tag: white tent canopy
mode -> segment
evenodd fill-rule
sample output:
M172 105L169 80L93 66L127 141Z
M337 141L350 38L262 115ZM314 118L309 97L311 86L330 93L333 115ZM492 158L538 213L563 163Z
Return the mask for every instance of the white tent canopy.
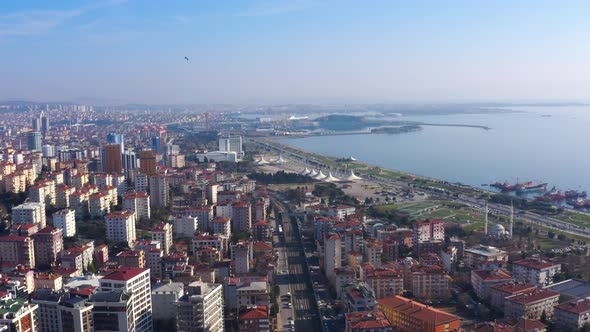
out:
M323 179L323 181L328 182L336 182L341 180L337 178L332 175L331 170L328 174L328 176Z
M361 180L362 178L354 174L353 170L350 170L350 172L349 176L346 177L346 180L351 181Z
M327 177L324 173L320 170L315 177L312 177L317 180L322 180Z

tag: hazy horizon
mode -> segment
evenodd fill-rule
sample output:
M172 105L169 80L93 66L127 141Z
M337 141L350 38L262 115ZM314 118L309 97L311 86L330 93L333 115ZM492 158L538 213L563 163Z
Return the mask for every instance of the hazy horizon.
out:
M590 38L590 23L586 18L590 3L582 1L553 2L549 1L494 2L450 1L372 1L366 2L319 0L267 1L173 1L166 2L129 0L43 1L0 2L0 45L3 59L0 63L0 100L55 101L73 102L91 100L116 103L165 104L265 104L369 103L590 102L590 64L590 48L584 41Z

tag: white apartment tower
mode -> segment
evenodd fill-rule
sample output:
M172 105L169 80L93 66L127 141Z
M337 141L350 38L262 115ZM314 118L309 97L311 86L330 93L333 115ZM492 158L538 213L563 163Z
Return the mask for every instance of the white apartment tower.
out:
M63 237L74 237L76 233L76 229L75 210L65 209L53 213L53 223L54 227L63 229Z
M123 242L127 242L131 246L136 239L135 221L136 221L135 213L131 211L118 211L109 214L105 216L106 230L106 238L112 241Z
M121 290L130 294L131 298L132 314L130 315L133 319L134 325L133 329L128 331L142 332L153 331L151 291L150 276L150 270L142 268L120 268L108 274L99 280L101 291L112 291Z
M22 224L31 223L39 225L39 229L45 228L46 224L45 209L45 204L36 202L27 202L13 208L12 211L12 224Z

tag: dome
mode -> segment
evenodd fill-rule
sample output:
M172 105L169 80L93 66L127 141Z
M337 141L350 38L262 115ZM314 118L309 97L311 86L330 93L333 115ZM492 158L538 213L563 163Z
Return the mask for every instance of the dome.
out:
M499 235L505 233L505 227L499 224L494 224L491 228L490 232L493 234Z

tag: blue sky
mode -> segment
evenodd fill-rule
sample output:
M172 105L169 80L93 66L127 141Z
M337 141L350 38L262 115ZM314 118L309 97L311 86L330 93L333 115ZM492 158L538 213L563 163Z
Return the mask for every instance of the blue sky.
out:
M71 101L91 99L119 102L171 103L337 103L551 100L590 101L590 1L419 1L278 0L230 1L221 0L167 1L132 0L40 1L0 1L0 99L22 99L44 101Z

